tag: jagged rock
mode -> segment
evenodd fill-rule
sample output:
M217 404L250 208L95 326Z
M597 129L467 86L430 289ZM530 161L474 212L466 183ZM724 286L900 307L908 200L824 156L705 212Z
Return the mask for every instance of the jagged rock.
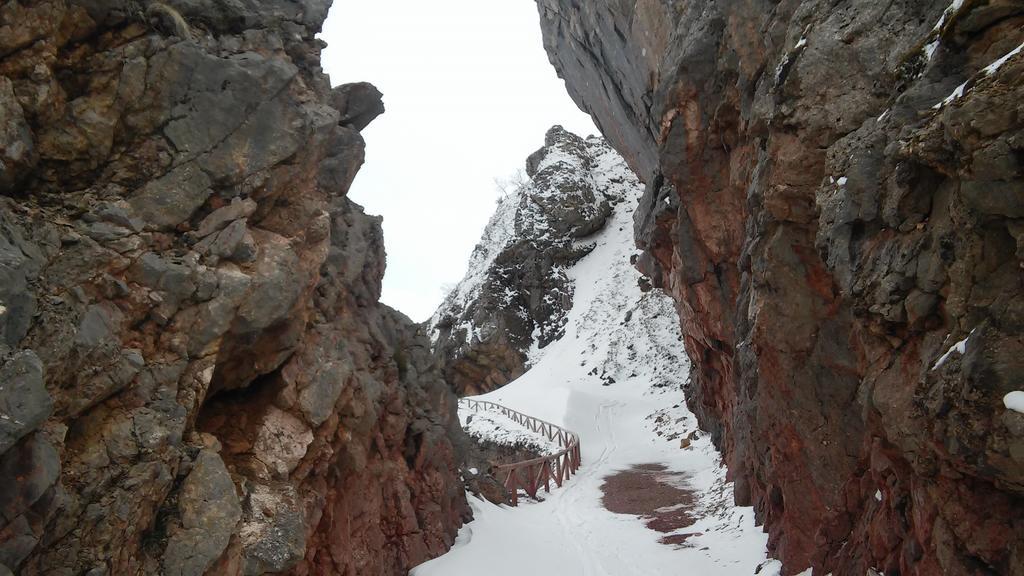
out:
M332 91L332 105L340 112L341 116L339 121L343 126L347 126L360 131L370 124L374 119L385 112L382 95L371 83L352 83L339 86Z
M25 435L34 430L49 417L53 409L53 402L44 385L42 364L37 356L30 350L13 355L0 366L0 454L4 453Z
M256 210L258 206L252 199L246 199L234 198L231 203L215 210L203 219L200 223L195 233L197 238L204 238L218 231L223 229L236 221L250 217Z
M1024 574L1024 474L1016 448L1020 436L999 399L1024 385L1019 237L1022 121L1019 113L1024 57L1014 52L1024 40L1024 10L1018 2L900 1L838 5L812 0L785 3L648 1L621 3L538 0L546 49L569 91L648 185L635 217L640 269L676 300L694 373L686 401L724 453L740 504L751 504L769 532L769 549L784 562L784 573L885 574Z
M222 230L208 236L202 241L196 244L194 248L197 253L205 255L213 262L223 259L245 263L254 261L257 256L258 246L253 236L249 230L245 219L239 219L230 223Z
M621 196L619 187L636 179L602 140L595 138L583 139L555 126L546 133L545 146L530 156L526 163L530 180L499 201L499 205L472 256L466 277L449 295L430 321L438 356L444 359L445 377L460 395L482 393L499 387L524 373L527 351L535 344L541 348L560 337L566 314L572 304L572 287L563 269L579 260L593 248L580 241L600 231Z
M5 280L0 285L0 354L5 348L10 349L15 348L28 331L37 309L37 297L28 287L29 282L35 279L47 258L44 249L32 241L27 229L19 224L19 218L12 209L16 205L4 198L0 198L0 274Z
M17 399L0 390L0 410L16 409L26 417L15 427L0 423L0 563L21 576L44 574L289 573L406 574L412 566L446 551L469 512L458 473L460 431L449 391L417 325L378 303L385 262L380 219L368 217L345 196L365 156L359 131L379 112L379 93L368 85L345 89L344 111L331 106L339 96L320 69L318 33L330 2L169 0L161 2L59 0L44 3L0 2L0 365L5 380L17 368ZM280 509L253 511L253 493L281 503Z
M15 95L12 82L6 77L0 75L0 110L3 110L3 116L0 120L0 193L9 193L29 173L37 159L32 133L25 119L23 110Z
M309 380L308 384L301 388L297 401L308 422L314 426L318 426L330 417L334 407L347 381L354 374L354 367L350 359L344 358L336 361L329 361L320 366Z
M0 495L0 520L6 524L11 523L38 501L57 479L61 469L61 465L57 454L52 445L39 433L27 437L17 444L0 455L0 481L6 488Z
M202 576L225 551L242 515L242 511L233 482L223 462L217 454L210 450L201 450L183 484L179 497L179 511L181 518L181 530L170 537L163 558L164 574L168 576Z

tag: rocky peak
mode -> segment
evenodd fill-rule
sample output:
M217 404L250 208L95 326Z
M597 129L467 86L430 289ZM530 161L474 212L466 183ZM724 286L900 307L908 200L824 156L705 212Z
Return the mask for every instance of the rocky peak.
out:
M499 199L496 210L472 256L466 276L447 297L430 322L437 354L445 360L445 377L460 395L474 394L498 388L524 372L531 348L542 348L561 336L566 313L571 307L573 289L565 270L594 248L586 239L601 229L614 208L623 199L623 187L636 184L636 180L619 156L599 137L583 139L556 125L547 132L544 146L527 159L526 168L529 180Z

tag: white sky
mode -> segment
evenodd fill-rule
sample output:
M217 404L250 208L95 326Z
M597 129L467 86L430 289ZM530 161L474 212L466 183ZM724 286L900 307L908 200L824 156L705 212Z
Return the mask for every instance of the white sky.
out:
M336 0L320 37L330 45L323 53L323 64L334 85L358 81L372 81L383 93L387 111L362 132L367 144L366 161L349 195L370 213L382 215L388 261L382 300L418 321L427 320L444 297L444 288L462 279L471 252L494 209L498 193L493 179L508 177L523 167L527 156L541 146L546 129L557 123L582 136L598 132L589 118L574 105L548 61L542 45L537 9L534 0Z

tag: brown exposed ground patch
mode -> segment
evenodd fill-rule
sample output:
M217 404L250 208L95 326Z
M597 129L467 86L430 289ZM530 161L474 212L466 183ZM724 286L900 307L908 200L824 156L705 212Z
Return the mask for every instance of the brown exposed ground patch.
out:
M606 509L614 513L635 515L645 519L647 527L660 533L671 533L693 524L695 519L691 514L695 500L692 491L682 487L684 483L683 473L669 471L662 464L641 464L607 477L602 487L603 494L602 503ZM682 545L693 534L671 534L660 539L663 544Z

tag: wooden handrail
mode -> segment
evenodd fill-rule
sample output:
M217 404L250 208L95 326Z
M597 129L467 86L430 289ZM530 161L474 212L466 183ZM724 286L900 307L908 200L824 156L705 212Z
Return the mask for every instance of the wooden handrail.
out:
M474 412L487 411L496 411L532 431L544 434L548 440L557 441L561 449L553 454L513 463L494 466L495 470L499 475L505 474L504 485L511 495L513 507L518 505L518 491L521 486L532 498L536 498L539 489L542 484L546 492L550 492L550 482L553 480L559 488L579 469L581 462L580 439L576 433L539 419L489 401L461 398L459 403Z

